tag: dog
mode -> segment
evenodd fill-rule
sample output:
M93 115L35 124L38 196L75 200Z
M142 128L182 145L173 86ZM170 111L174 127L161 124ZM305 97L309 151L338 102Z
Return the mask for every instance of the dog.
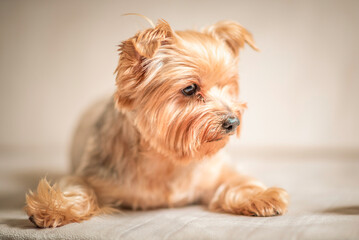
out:
M280 188L267 188L258 180L238 173L223 161L223 148L234 133L239 137L242 116L247 104L238 100L239 91L238 74L239 50L246 44L258 50L249 31L236 22L230 21L221 21L200 31L174 31L165 20L160 20L153 27L141 31L119 45L119 62L116 71L116 90L113 96L103 99L90 108L83 116L75 133L71 150L72 166L72 173L51 186L45 178L39 182L36 193L31 191L26 195L25 210L31 221L38 227L44 228L62 226L70 223L84 221L96 215L113 212L123 208L143 210L156 208L177 207L195 203L202 204L212 211L251 216L269 216L282 215L287 211L288 195L286 191Z

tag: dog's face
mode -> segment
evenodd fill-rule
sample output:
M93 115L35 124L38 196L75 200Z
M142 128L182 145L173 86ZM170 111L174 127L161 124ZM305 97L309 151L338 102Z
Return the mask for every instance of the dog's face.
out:
M166 21L159 21L156 27L140 32L132 38L123 42L120 47L120 59L117 71L117 91L115 95L116 104L120 111L128 111L133 117L133 122L144 140L153 148L172 159L183 161L191 159L198 159L215 153L227 143L230 135L239 134L241 116L246 106L237 99L239 90L238 81L238 51L246 42L255 49L251 35L239 24L232 22L220 22L200 32L190 31L174 32Z

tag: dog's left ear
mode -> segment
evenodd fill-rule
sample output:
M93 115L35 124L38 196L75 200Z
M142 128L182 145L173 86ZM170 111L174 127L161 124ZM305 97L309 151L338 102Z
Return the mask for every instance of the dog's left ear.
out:
M251 33L238 23L231 21L221 21L204 29L203 32L211 35L220 40L224 41L232 51L236 57L239 55L239 49L244 47L245 42L255 50L259 51L255 44Z

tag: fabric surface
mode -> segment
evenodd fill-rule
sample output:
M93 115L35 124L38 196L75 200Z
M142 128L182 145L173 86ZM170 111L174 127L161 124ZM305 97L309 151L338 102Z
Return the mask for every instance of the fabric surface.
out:
M64 174L67 168L66 156L59 151L49 149L35 151L31 149L20 151L14 150L0 151L0 239L155 239L359 239L359 158L352 158L336 156L313 156L309 154L295 157L291 156L268 156L263 158L253 157L238 157L238 153L232 150L231 155L240 171L253 175L269 186L279 186L285 188L291 196L291 201L288 213L283 216L263 218L259 217L249 217L209 212L204 206L189 206L184 208L168 209L162 209L150 211L124 211L119 214L95 217L82 223L76 223L53 229L37 229L28 220L22 209L25 200L24 196L28 188L34 189L38 181L42 176L46 176L50 179L55 179Z

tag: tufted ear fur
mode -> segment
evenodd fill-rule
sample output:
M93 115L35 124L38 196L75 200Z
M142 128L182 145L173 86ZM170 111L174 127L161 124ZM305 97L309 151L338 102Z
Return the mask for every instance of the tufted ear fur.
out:
M115 102L118 109L132 109L134 100L136 97L136 88L142 81L146 70L143 63L147 60L152 58L156 53L160 46L171 43L174 39L174 32L166 21L162 20L159 20L156 26L142 31L138 33L133 37L123 42L119 45L119 53L120 57L118 65L115 71L116 75L117 92L115 94Z
M236 57L239 55L239 49L243 47L245 43L251 46L254 50L259 51L259 50L255 45L254 41L252 37L252 34L239 24L235 22L231 21L221 21L204 29L203 32L211 35L220 40L224 41L232 51Z

